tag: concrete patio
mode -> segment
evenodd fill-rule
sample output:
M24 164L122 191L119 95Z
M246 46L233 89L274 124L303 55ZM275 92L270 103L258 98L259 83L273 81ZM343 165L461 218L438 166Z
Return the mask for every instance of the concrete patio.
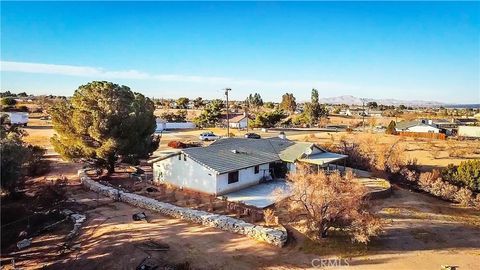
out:
M275 203L275 199L271 195L274 190L278 188L284 189L284 190L288 188L284 179L279 179L256 185L234 192L223 195L223 196L227 197L227 200L233 202L242 202L249 206L253 206L259 208L265 208ZM222 196L218 197L221 198Z

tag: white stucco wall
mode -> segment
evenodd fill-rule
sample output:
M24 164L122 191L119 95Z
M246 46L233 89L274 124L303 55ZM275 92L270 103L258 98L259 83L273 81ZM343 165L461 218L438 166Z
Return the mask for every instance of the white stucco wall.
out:
M178 155L153 163L153 169L154 181L169 183L179 187L182 187L206 193L215 194L217 190L216 185L216 173L204 167L187 157L186 161L184 161L184 157L181 153L181 160L178 159Z
M233 128L238 128L242 129L247 127L248 122L247 118L245 118L239 121L240 122L230 123L230 127Z
M267 176L269 175L269 163L265 164L259 165L259 173L257 174L254 173L254 167L250 167L245 169L239 170L239 178L238 176L239 181L234 183L228 184L228 173L222 174L217 176L217 195L221 195L230 192L238 190L253 185L258 184L260 180L264 175Z

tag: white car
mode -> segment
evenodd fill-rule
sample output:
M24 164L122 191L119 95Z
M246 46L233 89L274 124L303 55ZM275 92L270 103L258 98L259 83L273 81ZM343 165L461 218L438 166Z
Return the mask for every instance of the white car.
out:
M205 132L201 134L200 133L199 139L202 141L213 141L219 139L220 137L216 135L212 132Z

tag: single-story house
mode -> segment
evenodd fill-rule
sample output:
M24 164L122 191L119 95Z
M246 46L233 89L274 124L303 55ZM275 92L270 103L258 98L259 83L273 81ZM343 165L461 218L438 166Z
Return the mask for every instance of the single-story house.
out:
M295 171L296 163L301 162L310 164L318 169L325 168L329 165L345 159L346 155L331 153L311 143L305 142L295 142L280 138L258 139L232 138L225 138L216 141L209 146L174 150L166 152L161 156L150 161L153 165L153 182L168 183L183 188L215 195L221 195L240 190L276 178L283 178L287 172Z
M397 132L411 132L430 133L440 133L441 129L433 125L431 121L430 122L426 121L404 121L396 124L396 128L395 126Z
M228 123L230 128L242 129L247 128L248 124L248 117L245 113L243 114L230 114ZM226 127L227 123L227 116L225 115L222 120Z
M465 126L472 125L476 125L478 122L479 121L475 118L456 118L454 121L459 125Z
M349 108L345 110L345 115L350 116L366 116L366 110L363 108Z

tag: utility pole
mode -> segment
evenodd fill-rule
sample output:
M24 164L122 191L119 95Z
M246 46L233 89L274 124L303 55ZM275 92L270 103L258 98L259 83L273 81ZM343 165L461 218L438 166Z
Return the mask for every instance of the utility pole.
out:
M365 107L364 109L365 103L365 99L362 98L361 101L362 99L362 128L364 133L365 129L365 122L364 124L365 116Z
M229 112L228 99L229 91L231 91L231 88L225 88L224 91L225 89L226 100L226 104L227 120L227 137L231 136L230 135L229 130Z

